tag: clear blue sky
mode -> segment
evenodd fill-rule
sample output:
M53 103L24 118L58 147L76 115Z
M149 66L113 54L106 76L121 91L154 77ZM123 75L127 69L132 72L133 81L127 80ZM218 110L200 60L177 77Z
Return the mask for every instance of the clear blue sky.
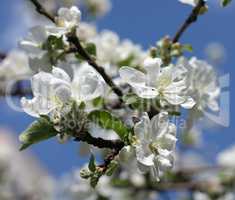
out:
M191 10L191 7L180 4L177 0L148 0L144 1L128 0L113 0L113 9L106 17L99 20L98 25L99 30L106 29L110 29L115 31L119 34L121 38L129 38L147 48L155 43L158 39L167 34L172 36ZM205 137L204 154L209 157L228 145L235 143L235 127L233 122L234 118L233 114L234 106L232 103L234 98L233 78L235 70L235 29L234 25L235 15L235 4L226 9L221 9L214 5L210 5L210 12L204 16L186 32L181 41L184 43L192 43L194 50L194 55L200 58L205 58L204 49L209 42L219 42L225 46L227 53L227 60L219 67L219 71L223 74L229 72L231 79L229 91L231 96L230 103L231 101L231 124L229 128L218 127L209 131L206 131L203 137ZM60 145L55 141L51 140L34 146L31 149L36 156L53 175L58 176L67 171L77 167L83 163L85 159L78 156L77 151L77 144L72 142L65 145ZM19 9L15 9L16 5L22 3L24 0L2 0L0 10L0 49L9 50L15 45L15 40L10 37L19 36L26 32L25 27L21 29L13 28L18 24L25 24L22 18L24 10ZM17 135L26 128L26 127L33 119L23 113L19 113L13 112L5 103L3 99L0 102L1 111L0 120L0 125L7 127L16 132ZM13 30L13 33L9 34L9 30ZM215 0L208 1L214 3Z

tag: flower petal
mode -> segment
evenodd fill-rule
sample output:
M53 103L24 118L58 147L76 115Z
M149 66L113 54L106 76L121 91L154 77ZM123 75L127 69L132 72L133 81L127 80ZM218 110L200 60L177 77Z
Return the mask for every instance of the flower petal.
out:
M146 82L146 75L142 72L130 67L121 67L119 71L119 73L121 77L123 80L124 81L132 86L144 86Z
M135 93L140 97L143 98L148 99L152 99L157 97L159 93L158 93L157 89L152 87L146 86L134 86L133 88Z
M135 124L134 128L134 132L136 135L138 140L142 141L150 139L149 136L150 130L151 132L150 127L150 121L149 117L147 113L143 113L142 117L141 115L141 120L137 123Z
M191 109L196 103L193 98L189 97L188 97L186 101L182 104L180 105L184 108L187 109Z
M24 97L21 100L21 104L24 111L25 112L30 115L34 117L39 117L39 115L47 115L53 108L53 106L49 103L51 102L45 101L47 100L39 96L38 96L36 97L35 97L31 100L29 100Z
M152 134L152 139L156 139L156 137L160 137L166 133L167 131L169 122L168 117L168 113L166 112L163 112L159 113L160 114L154 116L151 120L151 131L153 135Z

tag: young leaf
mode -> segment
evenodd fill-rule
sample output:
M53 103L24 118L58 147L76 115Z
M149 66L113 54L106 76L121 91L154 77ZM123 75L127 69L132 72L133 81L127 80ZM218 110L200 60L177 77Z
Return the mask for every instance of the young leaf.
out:
M95 188L99 180L100 176L99 174L94 174L90 179L90 183L91 187Z
M182 50L184 51L193 52L193 48L192 45L188 44L184 44L183 46L182 44Z
M91 172L95 172L96 169L95 158L93 154L91 154L91 155L88 167Z
M91 55L96 56L96 45L93 43L87 43L85 48L87 52Z
M108 176L111 176L115 170L116 170L118 166L118 162L114 160L109 164L107 171L106 172L107 177Z
M102 110L96 110L94 111L93 111L88 115L88 119L97 124L103 128L106 129L111 129L113 130L119 135L122 140L127 141L127 140L130 130L121 120L114 116L110 113L106 111Z
M27 148L33 144L35 144L48 139L57 135L58 133L54 128L52 123L50 121L49 117L45 116L41 116L38 120L34 122L19 136L19 140L20 140L22 144L20 148L20 152L21 151Z
M233 0L221 0L221 6L224 7L228 6L232 1Z

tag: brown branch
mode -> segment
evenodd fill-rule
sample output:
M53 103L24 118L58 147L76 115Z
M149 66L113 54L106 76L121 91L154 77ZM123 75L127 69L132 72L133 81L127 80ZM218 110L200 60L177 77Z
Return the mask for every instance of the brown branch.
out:
M54 23L56 23L54 16L48 12L46 10L38 1L39 0L29 0L35 7L37 12L44 16Z
M94 60L86 51L82 46L80 43L79 39L73 34L72 34L68 36L68 41L72 44L77 48L77 52L100 74L108 85L109 85L114 92L119 98L121 102L123 94L122 91L118 88L112 80L106 73L103 67L99 66ZM56 23L55 19L54 15L53 17L50 13L49 14L46 10L38 1L39 0L30 0L35 6L37 11L49 19L54 23Z
M199 0L198 4L196 6L192 11L191 13L186 20L179 29L176 33L174 37L173 38L172 42L174 43L178 42L180 38L187 29L192 23L196 22L201 10L205 5L205 1L203 0Z
M100 169L101 169L103 174L105 174L109 167L109 166L113 160L114 160L117 155L118 157L118 155L123 147L119 147L121 148L118 148L114 150L113 151L113 152L108 155L104 160L104 163L98 166L99 168Z
M102 138L96 138L90 135L90 133L86 132L82 134L80 132L79 134L75 139L75 141L80 141L85 142L96 147L101 148L105 148L112 149L119 152L125 145L123 141L119 140L106 140Z

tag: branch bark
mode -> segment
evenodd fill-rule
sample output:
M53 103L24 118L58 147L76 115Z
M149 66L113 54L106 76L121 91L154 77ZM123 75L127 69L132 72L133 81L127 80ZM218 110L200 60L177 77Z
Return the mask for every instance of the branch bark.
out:
M35 7L37 12L49 19L51 22L56 23L54 16L47 11L46 10L38 1L39 0L29 0Z
M121 90L118 87L106 73L103 67L99 66L94 60L86 51L82 46L80 43L79 39L75 36L74 35L70 35L68 38L68 41L76 47L78 53L102 76L106 83L110 86L113 91L119 98L122 103L122 98L123 94ZM36 7L36 11L46 17L54 23L56 23L55 17L46 11L46 9L37 1L39 0L30 0L35 6Z
M179 29L176 33L174 37L173 38L172 42L174 43L178 42L181 37L187 29L188 27L189 29L190 25L197 21L198 17L200 13L202 7L203 8L205 5L205 1L203 0L199 0L198 4L196 6L192 11L191 13L186 20Z
M82 134L80 132L79 134L76 138L75 141L80 141L85 142L96 147L101 148L106 148L119 151L125 146L124 142L120 140L106 140L102 138L96 138L90 135L90 133L86 132Z

